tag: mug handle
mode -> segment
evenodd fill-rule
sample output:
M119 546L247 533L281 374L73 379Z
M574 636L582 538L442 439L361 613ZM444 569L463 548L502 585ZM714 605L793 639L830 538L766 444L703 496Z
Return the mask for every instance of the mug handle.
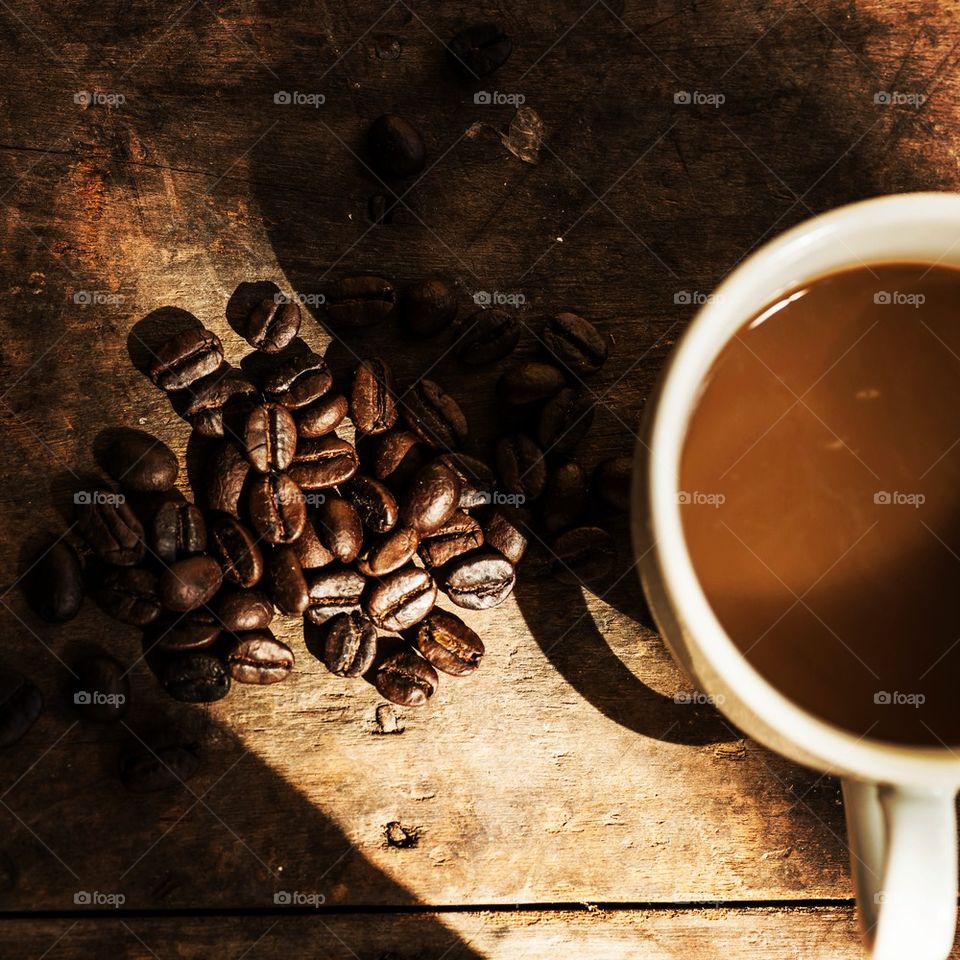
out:
M955 791L947 789L923 789L846 779L842 783L853 879L863 933L871 960L945 960L952 950L957 917L958 867Z

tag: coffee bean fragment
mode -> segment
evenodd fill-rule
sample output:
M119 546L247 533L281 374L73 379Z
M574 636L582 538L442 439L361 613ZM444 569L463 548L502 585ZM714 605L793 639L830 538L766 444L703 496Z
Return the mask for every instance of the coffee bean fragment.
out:
M82 565L76 551L66 540L61 538L51 543L45 543L22 579L24 593L33 610L42 618L50 622L63 622L73 619L77 614L82 604L84 593Z
M320 625L340 613L351 613L359 607L366 585L366 579L358 572L349 568L333 567L311 573L308 578L309 605L305 615L313 624Z
M493 23L480 23L465 28L457 33L447 45L447 55L449 60L462 74L471 79L476 79L490 74L506 62L512 51L512 41L499 26Z
M226 630L235 633L266 629L274 619L274 605L261 590L247 589L222 590L212 602L212 610L218 623Z
M544 493L539 505L541 520L544 530L549 534L555 534L577 523L582 517L586 509L589 489L589 478L586 471L578 462L571 460L560 463L550 469Z
M334 285L326 297L325 308L328 317L334 325L352 328L365 328L382 322L393 313L396 303L396 289L391 281L378 276L359 275L344 278Z
M301 324L301 310L297 301L276 297L268 297L259 302L251 311L248 317L244 336L248 343L265 353L271 354L280 352L292 342L299 332Z
M160 680L167 692L176 700L187 703L205 703L214 702L223 698L230 692L231 678L221 660L212 654L201 651L179 655L165 662L161 671Z
M349 408L349 402L343 394L332 394L321 398L295 412L298 433L301 438L316 438L330 434L339 426L347 415Z
M451 601L459 606L469 609L486 609L502 603L513 589L515 582L515 571L513 565L498 553L486 551L465 556L454 561L443 571L441 584Z
M615 545L609 534L603 528L586 526L571 529L557 537L551 545L552 559L551 570L556 580L567 584L590 583L603 578L610 570L616 555Z
M457 616L436 607L426 618L406 633L406 637L434 667L450 675L461 676L473 672L479 665L484 653L484 646L479 636Z
M594 416L594 402L587 394L571 388L564 388L551 398L542 409L538 425L537 439L545 451L560 455L568 455L573 449L589 432Z
M181 332L171 337L158 348L148 371L151 380L158 386L167 391L175 391L184 389L217 370L223 359L222 343L215 334L201 327L196 327Z
M508 371L500 378L498 394L508 403L514 405L524 405L538 402L548 399L565 386L566 382L563 372L551 364L533 361L522 363Z
M115 619L121 622L139 627L145 627L159 617L162 611L157 578L151 571L135 567L125 567L108 570L98 588L97 597L100 606Z
M458 308L454 289L445 279L437 277L431 277L410 285L402 291L399 302L399 310L402 321L407 330L415 337L426 337L434 335L447 328L455 320Z
M487 545L500 553L516 566L524 557L528 544L527 525L518 511L507 508L495 508L488 513L484 520L483 527L484 539Z
M404 178L414 176L423 170L426 159L426 148L419 130L410 122L399 116L387 114L379 117L372 124L367 135L367 145L370 162L377 173L386 178Z
M479 311L465 318L455 328L457 339L455 353L462 362L472 366L484 365L501 359L513 351L519 341L521 330L520 325L516 317L506 311L494 308Z
M229 441L223 441L208 464L205 489L207 506L212 511L226 513L239 518L241 507L245 497L247 480L251 469L249 462L244 454L237 445Z
M109 490L93 490L75 494L77 528L98 557L105 562L121 566L133 566L144 558L146 550L143 527L124 496Z
M339 562L348 564L355 560L363 544L363 526L360 514L352 502L331 494L317 510L316 517L316 531L322 542Z
M298 410L316 402L329 391L333 383L332 374L325 360L312 351L304 351L284 360L265 375L263 383L264 395L269 402L277 403L291 410Z
M377 632L373 623L359 611L348 613L341 613L331 618L325 626L321 659L329 671L335 675L350 678L361 676L373 665L377 647Z
M267 586L270 596L279 611L288 615L302 615L308 606L309 600L308 589L301 565L293 548L289 546L280 546L273 550L267 563Z
M463 444L468 435L467 421L458 403L436 383L428 379L421 379L405 394L402 406L402 413L405 421L412 432L429 447L441 450L452 450Z
M41 691L32 681L15 670L6 669L0 673L0 748L11 746L24 736L37 720L43 708L44 702Z
M403 706L419 706L425 704L435 692L439 681L436 671L430 663L413 652L403 651L392 656L381 664L375 676L375 686L379 693L386 699Z
M262 577L264 566L262 553L252 532L235 518L228 515L218 515L212 518L210 528L210 549L221 565L225 579L245 588L253 587Z
M267 543L275 545L292 543L299 537L306 522L306 505L303 492L291 475L281 473L260 476L251 483L248 501L249 515L255 532Z
M373 585L364 600L364 610L377 626L392 631L400 631L412 626L424 617L433 608L437 595L437 585L428 572L418 567L408 566L386 575Z
M373 533L382 534L389 532L398 523L399 509L396 499L385 485L369 476L357 474L342 489L345 495L354 505L358 511L364 526Z
M480 548L484 542L483 532L478 521L463 511L456 511L444 524L424 537L421 541L418 552L427 567L433 569L441 567L457 558Z
M288 646L279 640L268 630L259 630L253 632L238 634L226 656L226 667L231 679L240 683L265 685L283 681L291 672L294 665L294 655Z
M218 591L222 582L222 572L218 563L211 556L202 555L183 559L169 566L160 577L159 589L163 605L168 610L182 612L193 610L207 603Z
M176 455L167 445L152 435L141 431L127 430L107 447L103 457L104 467L112 478L129 490L147 493L167 491L175 485L179 470L179 466Z
M150 545L153 552L164 564L169 564L185 557L205 552L207 543L207 532L206 525L202 512L193 504L178 498L164 500L156 509L148 526Z
M350 404L351 416L358 431L364 434L378 434L390 429L396 422L398 416L395 400L396 387L391 369L384 361L378 358L361 360L354 373Z
M120 762L120 774L123 785L132 793L141 794L153 793L181 786L200 770L200 762L196 746L168 730L142 741L137 740L125 749Z
M71 685L72 703L83 720L101 723L111 723L119 721L126 714L130 700L130 682L127 668L111 656L100 653L87 656L72 665Z
M401 522L423 534L428 534L440 527L451 517L459 505L461 492L461 482L457 473L438 458L421 468L414 477L403 499L400 514Z
M632 456L619 456L606 459L597 466L593 479L593 488L603 502L617 511L626 512L630 509L630 496L633 460Z
M332 434L314 439L304 439L300 441L295 458L288 471L290 477L302 490L323 490L343 484L356 474L359 464L359 459L355 448L347 441Z
M297 427L293 416L287 408L279 404L267 403L253 408L247 418L243 436L246 454L253 468L261 473L286 470L293 461L297 447Z
M591 322L573 313L565 312L549 318L546 322L542 336L544 349L561 367L581 376L589 375L598 371L606 361L609 353L609 342L596 328Z
M531 501L540 496L545 488L547 475L543 452L527 435L518 433L505 436L498 441L495 453L498 475L501 483L509 494Z

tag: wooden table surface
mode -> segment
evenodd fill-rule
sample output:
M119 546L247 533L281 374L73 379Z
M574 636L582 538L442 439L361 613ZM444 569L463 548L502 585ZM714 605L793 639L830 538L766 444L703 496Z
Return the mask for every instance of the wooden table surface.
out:
M945 0L779 0L742 3L555 0L551 3L383 2L0 2L2 267L0 348L2 659L35 677L49 704L39 723L0 762L0 957L151 957L521 958L858 957L838 783L788 763L742 737L709 708L675 701L688 687L650 626L622 528L620 560L612 578L594 592L528 579L505 605L474 618L490 651L475 678L445 680L428 708L400 711L392 729L371 686L332 677L303 650L296 620L279 626L300 654L295 676L272 689L241 688L207 710L169 702L141 662L133 671L135 701L124 725L106 729L78 723L63 694L64 662L91 643L134 661L138 637L87 603L76 622L54 628L37 620L13 585L35 534L62 529L70 491L94 465L90 446L104 427L138 424L184 451L190 431L129 360L134 325L170 305L189 311L223 338L228 359L238 362L246 346L227 324L224 306L241 281L263 279L308 295L347 271L377 269L404 282L441 270L458 280L464 305L477 290L524 295L523 320L566 308L583 313L616 337L616 353L592 385L602 406L581 455L586 465L633 448L635 425L665 356L702 296L759 243L817 211L882 192L957 188L959 12ZM192 730L203 745L204 769L185 789L141 798L126 794L115 775L119 748L165 717ZM430 165L383 225L369 222L368 199L383 190L359 159L365 126L388 110L411 117L425 133ZM443 338L410 348L389 325L346 346L387 356L406 379L431 366L488 436L497 369L468 374L446 355ZM513 57L493 78L467 84L448 73L441 43L467 22L499 19L516 42ZM547 124L540 164L522 163L499 142L514 106L473 102L476 91L520 94ZM276 891L325 897L323 910L277 906ZM77 893L124 897L120 908L78 905ZM279 91L324 97L322 105L275 103ZM312 317L303 336L319 350L330 338ZM722 95L723 103L675 103L682 92ZM388 843L386 824L399 822L409 841Z

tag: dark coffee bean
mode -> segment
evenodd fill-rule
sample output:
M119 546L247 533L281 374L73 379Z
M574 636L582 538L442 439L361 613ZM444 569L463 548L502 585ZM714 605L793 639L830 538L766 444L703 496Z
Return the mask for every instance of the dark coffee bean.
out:
M613 540L604 529L596 527L578 527L567 531L555 539L551 546L552 557L551 570L556 579L567 584L589 583L603 578L609 571L616 556L616 552Z
M167 499L159 505L153 515L148 528L151 549L163 563L169 564L185 557L205 552L207 543L207 531L202 512L193 504L181 499Z
M82 566L77 553L67 541L61 538L51 543L46 543L25 574L22 581L24 593L31 606L40 617L51 622L63 622L73 619L79 611L84 594Z
M201 555L179 561L166 569L160 578L160 594L164 607L169 610L183 612L193 610L207 603L220 588L222 581L222 571L216 560L209 556Z
M273 620L274 610L272 602L259 589L222 590L212 602L212 610L218 624L227 631L238 633L266 629Z
M484 652L484 646L479 636L458 617L436 607L426 618L409 631L406 636L416 648L434 667L450 675L459 676L471 673L478 667Z
M149 368L150 379L158 386L167 391L175 391L187 388L198 380L214 372L220 365L223 359L222 343L215 334L201 327L197 327L176 334L159 347Z
M98 557L108 563L123 566L133 566L144 558L146 550L142 526L123 494L116 494L109 490L94 490L75 494L77 528Z
M396 302L396 291L393 283L385 278L375 276L361 275L346 277L339 281L327 295L325 305L326 313L334 325L356 328L368 327L380 323L393 313Z
M454 36L447 46L447 58L468 78L475 79L490 74L506 62L512 51L512 42L498 25L491 23L481 23L463 29Z
M586 510L589 487L589 478L583 467L578 462L570 460L559 464L548 471L548 478L543 497L539 505L542 524L545 531L550 534L555 534L577 523L581 518Z
M162 611L158 588L157 577L151 572L141 568L128 567L108 570L98 588L97 597L100 606L116 620L135 626L143 627L151 623L159 617Z
M207 703L219 700L226 696L230 689L231 678L220 659L212 654L203 651L183 654L169 660L163 665L160 676L161 683L169 694L178 701L189 703Z
M180 653L210 647L218 638L221 632L221 624L209 610L202 608L174 617L168 615L155 622L146 633L144 643L148 656L153 649L173 653Z
M356 450L349 442L334 435L329 435L314 439L304 439L299 442L296 456L288 471L290 478L304 490L322 490L345 483L357 472L359 461Z
M412 626L425 617L433 607L437 596L437 586L431 575L424 569L412 566L408 566L388 574L373 585L364 601L364 610L376 625L387 630L400 631Z
M308 514L303 530L299 538L294 542L293 547L304 571L325 567L334 562L334 555L323 543L316 532L315 519Z
M436 690L439 680L435 670L429 662L411 651L403 651L388 658L377 670L375 681L376 690L386 699L403 706L417 706L425 704Z
M367 145L370 162L377 173L386 178L404 178L414 176L423 170L426 159L426 149L420 132L408 121L398 116L389 114L378 117L372 124L367 135Z
M362 456L364 462L372 465L374 476L379 480L398 486L405 486L425 461L424 450L415 434L407 430L395 429L366 442Z
M229 368L224 371L218 371L191 385L187 393L187 398L182 408L182 415L191 425L198 435L211 438L238 435L242 430L245 419L257 396L256 387L239 371Z
M130 700L130 683L127 669L115 659L105 654L94 654L86 657L73 665L73 674L71 678L72 704L84 720L104 723L117 722L126 714Z
M630 497L633 461L632 456L619 456L604 460L597 466L593 480L593 487L597 495L610 507L621 512L628 512L630 508Z
M458 309L455 291L447 281L438 277L431 277L413 284L403 290L399 302L399 311L404 324L411 334L417 337L425 337L434 335L446 328L454 321Z
M0 748L11 746L24 736L38 718L43 708L43 697L39 689L31 680L14 670L6 669L0 672Z
M289 615L302 615L309 603L308 589L301 565L293 548L289 546L281 546L272 551L267 563L267 586L271 597L277 608L283 613Z
M351 613L339 614L331 618L325 626L321 659L329 671L338 676L351 678L360 676L372 666L376 654L377 644L377 631L372 622L358 610Z
M226 579L244 588L253 587L262 577L264 566L262 553L252 532L235 518L228 515L216 515L211 520L209 534L210 550L219 561Z
M249 462L238 446L232 442L224 441L217 449L207 468L206 493L207 506L213 511L226 513L239 518L241 504L245 499L246 485L251 470Z
M592 399L587 395L571 388L564 388L546 403L540 415L537 437L545 451L562 455L569 454L573 449L588 433L594 417L594 405Z
M390 429L396 422L398 416L395 401L396 388L391 368L380 358L364 359L356 368L352 388L350 404L351 416L358 431L365 434L378 434Z
M423 534L428 534L440 527L451 517L458 507L461 491L461 482L457 473L441 460L437 459L424 466L414 477L403 499L400 515L401 522Z
M417 382L404 396L402 410L405 422L417 437L430 447L443 450L455 449L466 440L468 433L467 421L458 403L433 381L425 379Z
M274 545L292 543L300 536L306 521L306 506L303 493L291 475L281 473L276 475L264 475L256 478L251 485L248 504L251 522L256 533L266 542Z
M337 567L326 569L310 574L308 579L309 599L310 604L306 612L306 617L313 623L318 625L341 613L349 613L359 608L360 603L366 584L366 579L358 572L348 568Z
M444 571L442 584L450 600L459 606L469 609L486 609L502 602L511 592L515 583L515 571L513 565L499 553L483 552L478 554L468 555L455 561Z
M523 434L513 434L501 438L497 443L495 456L500 482L509 494L523 497L528 501L534 500L542 494L546 483L546 466L542 451L530 438Z
M121 757L120 772L122 783L132 793L143 794L161 791L182 785L196 774L200 768L200 762L196 746L171 732L166 731L144 741L138 740L128 746Z
M519 564L526 552L528 544L527 525L517 511L506 508L495 508L488 513L484 520L483 531L486 544L503 555L514 565Z
M179 470L178 458L169 447L158 439L144 432L130 430L125 432L106 449L103 460L104 466L112 478L129 490L146 493L168 491L175 485Z
M543 332L542 339L545 350L564 368L582 376L597 372L603 365L608 357L609 345L608 339L601 335L593 324L575 314L567 312L552 317L547 320Z
M226 656L227 671L233 680L241 683L267 685L282 681L290 674L294 665L294 655L288 646L280 641L267 629L237 635L234 642Z
M522 363L508 371L501 378L499 384L499 394L508 404L521 405L533 403L548 399L565 386L565 378L561 370L550 364L531 361Z
M253 308L247 319L245 338L255 348L266 353L278 353L288 346L298 334L301 326L301 312L299 304L292 300L274 297L269 297L264 299Z
M327 497L322 505L318 508L316 516L316 531L322 542L339 562L346 564L351 563L357 556L363 544L363 529L360 514L352 503L340 497L331 495Z
M488 309L479 311L463 319L454 330L457 337L456 354L461 361L472 366L484 365L503 358L514 350L519 340L521 331L520 325L515 316L501 309Z
M321 398L307 406L297 410L295 416L299 436L303 438L316 438L332 433L341 423L348 413L349 403L346 397L341 394L332 394Z
M483 532L477 520L462 511L456 511L442 526L422 538L418 552L427 567L432 569L443 566L456 558L479 548L484 544Z
M366 528L374 533L381 534L389 532L397 523L399 516L399 508L396 500L384 484L368 476L357 474L343 488L344 494L356 507Z
M305 351L287 359L271 370L264 378L263 384L265 397L268 401L281 404L291 410L300 409L317 401L329 391L333 383L333 377L325 360L312 351Z
M461 482L461 490L459 506L462 509L470 509L489 504L492 499L495 483L495 477L491 468L484 462L475 457L458 452L450 452L442 455L440 459L457 474Z
M296 453L297 443L297 427L293 416L287 408L278 404L267 403L253 408L246 421L244 433L245 452L253 468L261 473L286 470L292 462Z
M420 542L420 534L410 527L398 527L390 532L373 540L364 548L357 561L357 569L367 577L381 577L407 564L414 557Z

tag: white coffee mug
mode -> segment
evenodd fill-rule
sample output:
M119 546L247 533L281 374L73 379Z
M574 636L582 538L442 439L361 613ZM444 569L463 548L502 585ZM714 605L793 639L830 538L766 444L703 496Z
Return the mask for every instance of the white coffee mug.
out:
M670 358L648 407L634 468L632 529L642 582L661 634L676 660L740 730L770 748L804 765L842 777L852 870L862 929L870 956L878 960L941 960L950 954L956 923L958 877L955 796L960 786L960 753L947 748L911 747L860 738L798 707L761 676L726 634L712 610L695 573L682 531L678 483L680 460L689 418L709 369L731 336L756 312L789 289L821 275L864 264L899 262L937 263L960 268L960 194L920 193L882 197L846 206L803 223L756 251L730 275L697 313Z

